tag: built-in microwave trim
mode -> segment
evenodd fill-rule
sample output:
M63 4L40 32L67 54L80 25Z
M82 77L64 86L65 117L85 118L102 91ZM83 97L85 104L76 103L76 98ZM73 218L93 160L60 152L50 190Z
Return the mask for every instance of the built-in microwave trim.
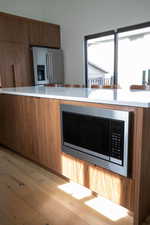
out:
M129 124L131 112L127 111L117 110L106 109L93 107L81 106L77 106L65 104L61 104L60 108L61 114L61 121L62 151L75 157L79 158L79 159L87 161L93 164L110 170L121 175L128 177L129 175L129 162L128 158L129 154ZM94 153L90 154L90 152L88 149L84 149L78 146L70 145L72 144L63 142L63 121L62 114L63 112L67 112L85 115L100 117L104 118L117 120L124 121L124 142L123 147L124 151L123 160L123 165L119 160L112 158L114 157L110 157L110 160L106 159L105 156L101 156L101 154Z

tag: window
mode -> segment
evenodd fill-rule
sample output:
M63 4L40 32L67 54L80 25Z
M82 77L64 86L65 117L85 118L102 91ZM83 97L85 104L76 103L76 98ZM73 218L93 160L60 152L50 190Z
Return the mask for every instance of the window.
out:
M94 84L99 85L107 85L118 84L122 88L127 89L133 84L146 84L150 85L150 30L150 23L145 23L143 24L137 25L124 28L121 28L116 31L111 31L99 34L85 36L85 53L86 75L86 85L89 87Z

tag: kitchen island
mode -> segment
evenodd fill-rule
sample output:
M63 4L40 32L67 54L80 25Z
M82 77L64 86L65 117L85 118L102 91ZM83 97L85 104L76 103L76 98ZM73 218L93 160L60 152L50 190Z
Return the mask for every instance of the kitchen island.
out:
M127 208L133 213L134 221L134 225L141 225L141 223L148 215L150 211L150 199L149 195L150 183L150 170L149 166L150 150L150 93L147 91L131 91L98 89L76 88L54 88L40 87L9 88L0 90L0 144L5 146L33 161L58 174L68 178L89 188L93 191L110 200ZM62 104L87 107L127 111L132 113L134 118L133 123L132 148L130 153L132 157L130 159L132 167L132 172L130 177L124 177L88 162L69 155L61 151L61 129L60 106Z
M149 108L150 106L150 91L135 90L135 91L128 90L128 91L120 89L109 89L79 88L51 87L37 86L33 86L32 87L28 87L6 88L1 88L0 91L1 94L8 94L24 96L38 97L43 98L47 98L63 100L78 101L105 104L118 105L127 106L144 107Z

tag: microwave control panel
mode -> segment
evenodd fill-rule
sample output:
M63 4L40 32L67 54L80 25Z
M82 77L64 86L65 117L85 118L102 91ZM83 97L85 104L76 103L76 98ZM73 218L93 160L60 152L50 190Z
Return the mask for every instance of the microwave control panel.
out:
M113 159L114 157L114 163L116 158L116 163L122 164L123 162L123 152L124 136L124 121L111 121L111 152L110 154Z

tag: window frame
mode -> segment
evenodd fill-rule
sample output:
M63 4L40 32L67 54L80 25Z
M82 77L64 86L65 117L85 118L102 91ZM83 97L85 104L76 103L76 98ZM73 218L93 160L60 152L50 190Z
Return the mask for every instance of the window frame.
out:
M111 30L99 33L93 34L88 35L84 36L84 51L85 69L85 86L87 89L88 85L88 59L87 44L88 40L102 37L110 35L114 35L114 74L114 78L113 82L115 86L116 85L118 84L118 34L121 33L138 29L147 28L145 27L150 27L150 21L146 22L134 25L118 28L115 30Z

